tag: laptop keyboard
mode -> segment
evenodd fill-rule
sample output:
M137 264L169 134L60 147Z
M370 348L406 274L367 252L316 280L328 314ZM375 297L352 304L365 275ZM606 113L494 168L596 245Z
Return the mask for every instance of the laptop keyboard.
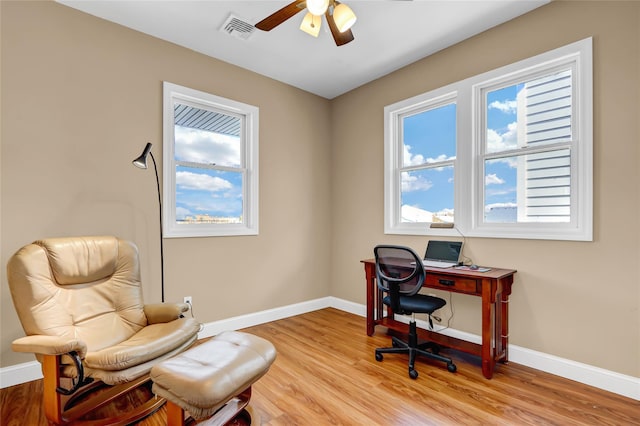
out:
M448 268L452 267L456 265L456 263L448 262L435 261L429 260L424 260L423 258L423 265L428 267L443 268Z

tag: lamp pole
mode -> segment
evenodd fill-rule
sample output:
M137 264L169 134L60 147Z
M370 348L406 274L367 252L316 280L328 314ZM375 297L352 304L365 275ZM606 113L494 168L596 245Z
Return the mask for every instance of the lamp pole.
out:
M147 143L141 155L132 161L133 165L142 169L147 169L147 156L150 155L153 163L155 174L157 189L158 202L159 220L160 251L161 265L161 300L164 304L165 299L164 292L164 265L163 240L162 206L158 172L155 157L151 151L152 145L151 143Z

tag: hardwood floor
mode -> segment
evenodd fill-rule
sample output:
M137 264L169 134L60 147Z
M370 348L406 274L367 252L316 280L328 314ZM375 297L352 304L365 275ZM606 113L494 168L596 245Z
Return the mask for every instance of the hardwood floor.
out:
M640 402L516 364L499 365L492 380L482 377L478 358L459 353L443 352L453 357L459 370L454 374L449 373L443 364L420 360L415 364L420 376L415 381L408 377L406 355L386 355L382 362L375 361L373 349L389 345L389 339L380 328L372 338L365 334L365 318L330 308L253 327L243 330L271 340L278 350L278 357L268 373L253 386L252 406L260 416L263 425L497 425L640 425ZM47 425L40 405L42 391L41 380L0 390L1 418L2 425ZM164 425L164 408L137 424L141 426Z

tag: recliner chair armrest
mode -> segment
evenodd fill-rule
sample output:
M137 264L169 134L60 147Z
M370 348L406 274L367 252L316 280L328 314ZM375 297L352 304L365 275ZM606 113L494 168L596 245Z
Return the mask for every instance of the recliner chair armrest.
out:
M43 355L62 355L67 354L73 351L77 352L81 359L85 357L87 348L85 343L76 339L63 338L58 336L35 335L15 339L12 343L12 349L16 352L20 352L33 353Z
M144 305L144 312L147 318L149 324L169 322L180 318L181 314L189 310L188 304L184 303L159 303L155 304L148 304Z

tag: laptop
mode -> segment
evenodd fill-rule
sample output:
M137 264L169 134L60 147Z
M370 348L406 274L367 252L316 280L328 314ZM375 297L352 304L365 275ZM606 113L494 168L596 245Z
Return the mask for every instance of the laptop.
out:
M428 267L445 268L456 266L459 262L461 255L463 243L461 242L429 240L423 261L423 265Z

